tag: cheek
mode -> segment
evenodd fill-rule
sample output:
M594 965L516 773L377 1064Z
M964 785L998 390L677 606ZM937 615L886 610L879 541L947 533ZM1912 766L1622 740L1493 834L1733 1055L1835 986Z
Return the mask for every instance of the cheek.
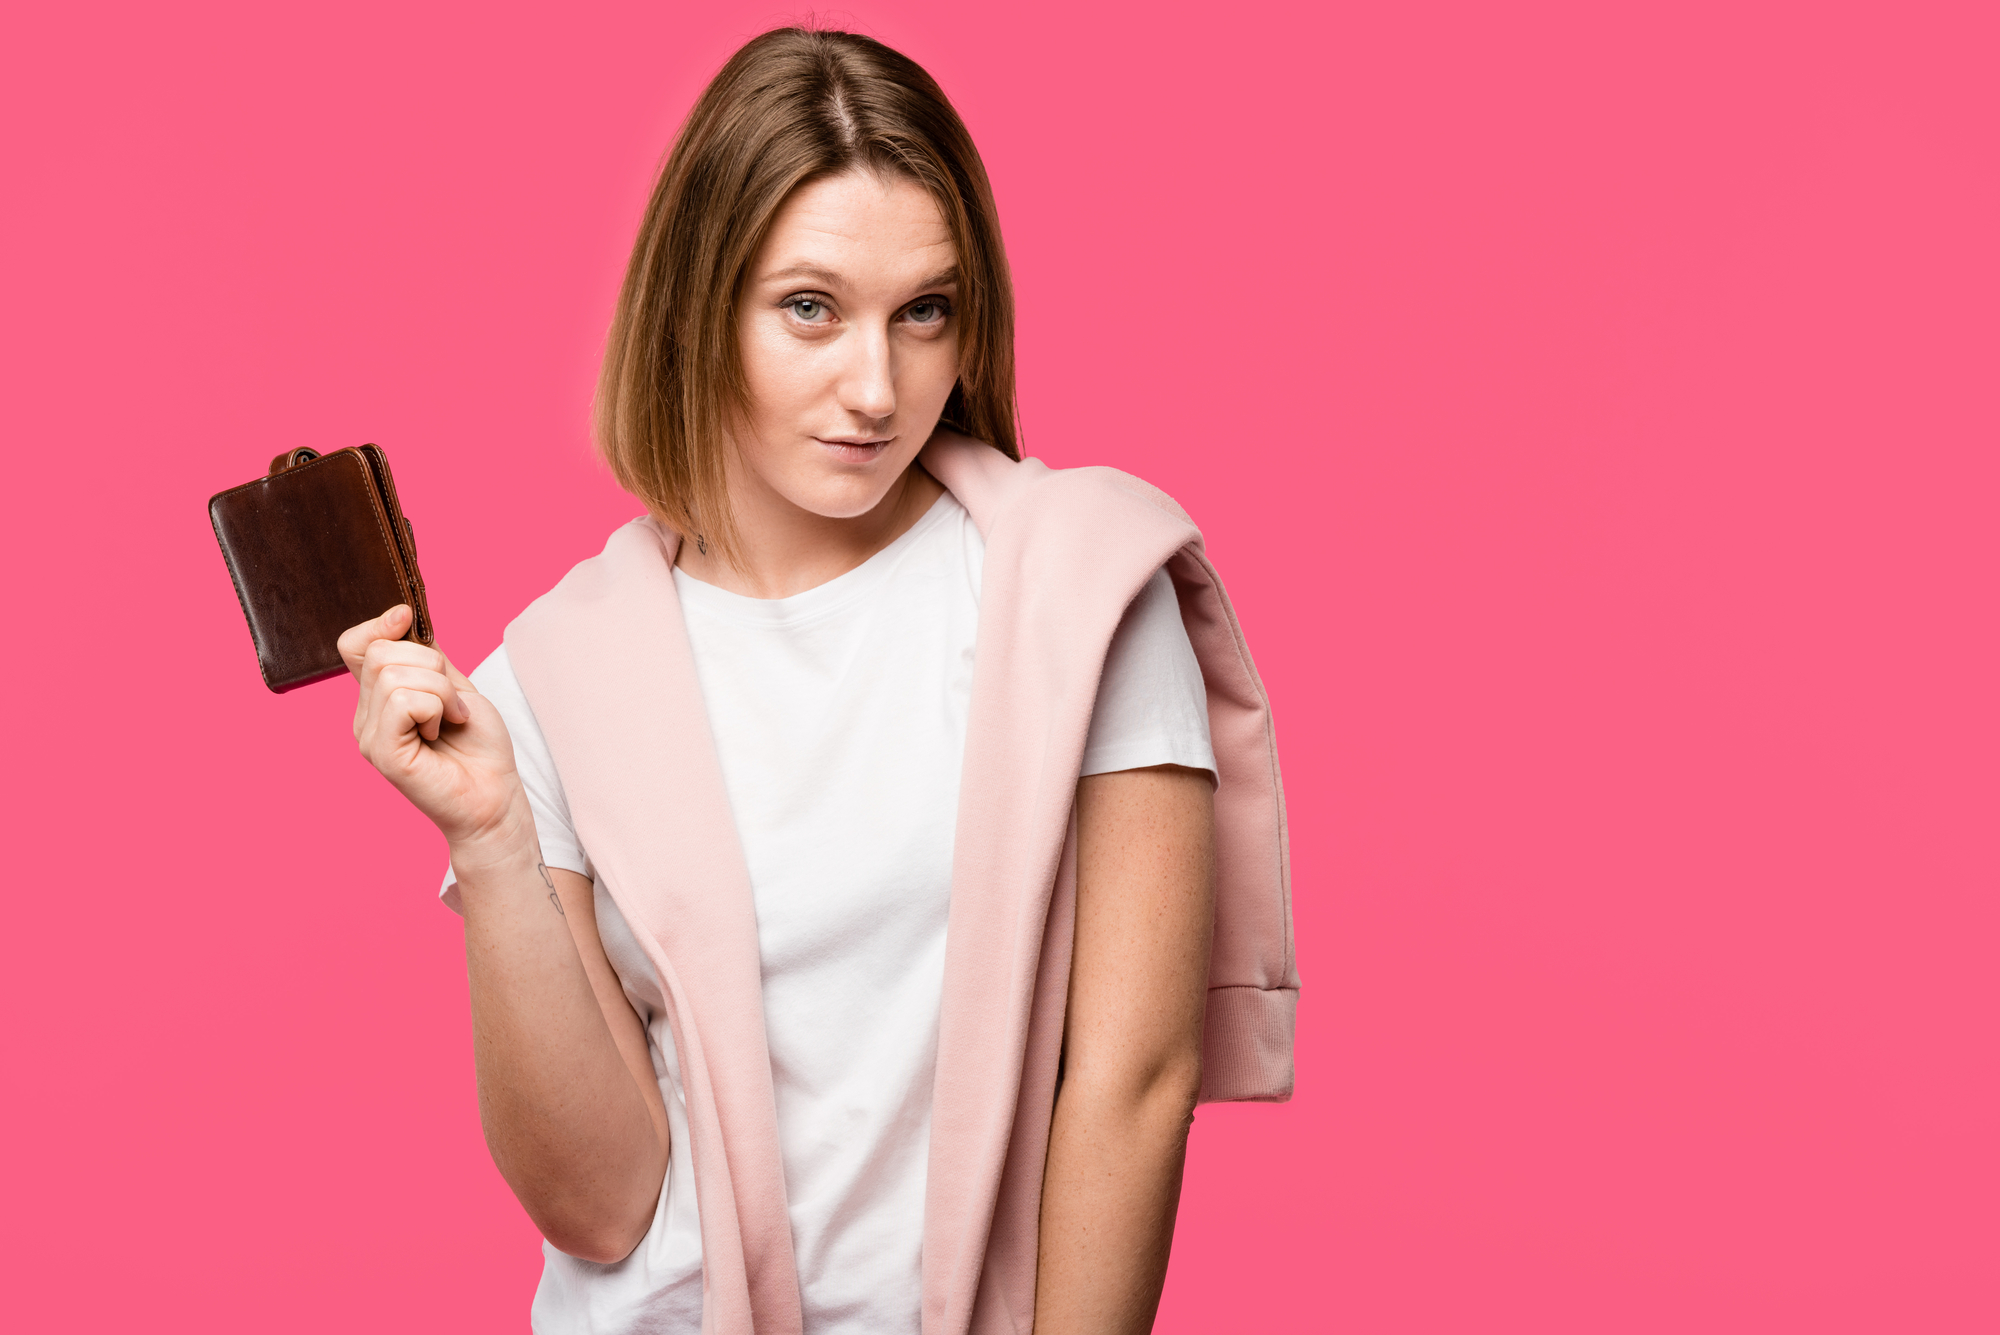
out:
M784 419L811 400L817 389L813 359L806 355L810 349L761 317L745 324L739 342L741 361L754 419L761 422Z
M958 344L955 329L940 338L920 341L905 355L902 382L899 386L899 397L909 399L913 408L920 404L924 413L941 410L959 376Z

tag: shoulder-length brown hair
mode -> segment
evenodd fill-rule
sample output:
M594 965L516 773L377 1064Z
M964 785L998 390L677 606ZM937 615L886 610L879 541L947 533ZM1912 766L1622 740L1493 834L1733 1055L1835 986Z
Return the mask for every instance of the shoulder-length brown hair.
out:
M943 422L1018 459L1011 285L990 185L971 137L939 86L917 63L867 36L793 27L766 32L740 49L707 86L679 133L646 208L609 333L594 412L598 446L620 483L668 523L733 555L736 543L726 495L725 451L748 403L737 334L738 293L748 267L783 201L803 183L858 167L913 177L935 200L954 243L957 258L960 377L943 412Z

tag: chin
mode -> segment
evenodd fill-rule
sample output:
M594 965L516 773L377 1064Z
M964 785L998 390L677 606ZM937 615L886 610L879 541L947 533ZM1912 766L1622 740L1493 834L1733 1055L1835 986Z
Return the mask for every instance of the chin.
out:
M803 509L828 519L851 519L865 515L877 507L885 497L898 472L869 476L848 475L818 479L795 491L786 498Z

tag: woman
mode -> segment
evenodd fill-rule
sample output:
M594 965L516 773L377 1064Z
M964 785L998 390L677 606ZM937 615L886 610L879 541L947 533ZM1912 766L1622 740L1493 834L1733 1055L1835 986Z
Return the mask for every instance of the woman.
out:
M537 1331L1101 1332L1149 1330L1163 1280L1190 1117L1197 1098L1288 1095L1292 977L1280 793L1262 692L1195 532L1172 502L1124 475L1016 462L1010 290L990 191L972 142L936 84L908 59L859 35L784 29L754 39L721 71L690 114L649 205L614 320L599 394L599 442L619 479L649 510L524 614L468 682L440 653L406 640L406 607L348 631L341 647L360 685L355 730L363 751L448 837L447 899L464 915L482 1119L495 1161L547 1240Z

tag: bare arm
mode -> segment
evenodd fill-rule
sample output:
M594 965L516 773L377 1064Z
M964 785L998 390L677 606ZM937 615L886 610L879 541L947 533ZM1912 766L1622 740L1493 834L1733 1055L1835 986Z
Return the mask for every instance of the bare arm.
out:
M614 1262L632 1251L650 1224L668 1163L667 1123L640 1022L623 995L598 939L590 884L582 875L543 867L531 811L514 766L511 742L498 713L438 651L395 638L408 627L408 608L397 608L342 635L341 649L360 686L354 729L363 754L446 834L463 907L482 1123L496 1164L544 1236L558 1249L587 1260Z
M565 1253L602 1263L623 1259L643 1237L653 1215L667 1165L668 1127L641 1024L623 995L598 939L590 881L571 871L541 868L535 845L515 846L494 863L462 865L454 853L464 920L481 1120L493 1160L545 1238Z
M1206 773L1164 766L1085 777L1078 789L1079 846L1076 937L1065 1038L1065 1075L1057 1100L1044 1184L1035 1322L1035 1335L1138 1335L1151 1330L1166 1270L1192 1113L1200 1082L1202 1029L1213 913L1213 799Z

